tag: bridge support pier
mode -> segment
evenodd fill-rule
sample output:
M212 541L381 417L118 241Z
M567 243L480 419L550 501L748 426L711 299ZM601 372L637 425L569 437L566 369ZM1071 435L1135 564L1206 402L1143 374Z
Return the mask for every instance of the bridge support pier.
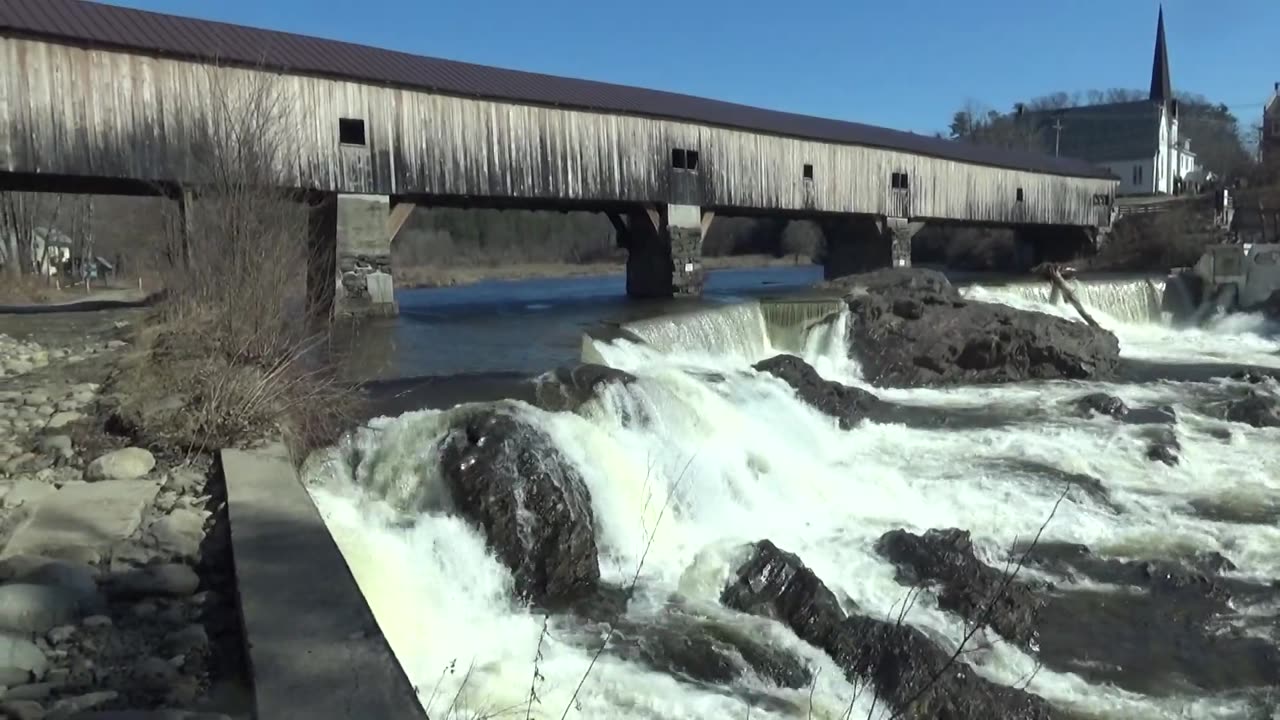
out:
M890 267L908 267L911 263L911 240L923 225L923 222L910 222L903 218L862 215L848 215L819 221L826 243L823 278L828 279Z
M671 204L666 206L650 206L629 210L624 217L610 212L609 217L618 234L619 245L628 249L626 281L628 296L638 298L696 297L701 295L705 276L701 255L703 239L715 214L692 205Z
M308 271L308 296L313 308L313 315L362 318L395 316L398 312L391 272L391 242L415 205L408 203L394 203L390 197L378 196L319 193L311 198L312 204L309 247L311 259Z

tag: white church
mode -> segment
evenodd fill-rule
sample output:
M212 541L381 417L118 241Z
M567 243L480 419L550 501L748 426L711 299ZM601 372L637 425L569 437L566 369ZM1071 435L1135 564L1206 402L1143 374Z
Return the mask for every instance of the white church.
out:
M1026 113L1036 125L1047 152L1086 160L1108 169L1121 180L1117 193L1121 195L1178 194L1208 179L1199 167L1189 139L1179 136L1178 102L1173 98L1164 28L1162 7L1158 21L1149 99L1145 100L1075 107Z

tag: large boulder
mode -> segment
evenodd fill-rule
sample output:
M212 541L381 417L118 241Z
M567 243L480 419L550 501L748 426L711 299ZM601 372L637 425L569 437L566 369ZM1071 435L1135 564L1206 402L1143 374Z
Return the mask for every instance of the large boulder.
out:
M901 529L885 533L877 542L876 550L896 566L898 582L908 586L935 586L939 607L958 614L971 623L980 621L1003 636L1025 648L1034 644L1036 616L1043 604L1031 586L1007 576L1005 572L988 566L976 557L969 532L957 529L929 530L919 536Z
M1017 689L998 686L971 672L964 660L952 658L953 652L940 647L914 626L856 614L845 616L834 595L798 557L765 540L754 544L752 553L723 591L720 602L735 610L776 619L791 628L797 636L826 652L844 671L850 681L869 681L879 701L893 709L897 718L984 718L1047 719L1057 716L1050 706L1039 698Z
M512 571L518 596L544 607L557 607L593 590L600 577L590 494L581 476L542 430L501 410L484 410L463 417L438 446L442 474L458 512L484 532L490 549Z
M967 383L994 383L1044 379L1095 379L1109 377L1119 366L1119 341L1109 332L1047 314L1015 309L1004 305L966 300L939 273L925 270L893 269L842 279L850 291L847 300L853 316L849 336L851 354L861 362L865 377L875 385L894 387L940 386Z
M637 379L632 375L624 371L598 364L581 364L574 366L560 367L535 379L535 400L537 405L545 410L573 412L595 396L605 386L612 383L626 385Z
M1242 398L1228 401L1223 408L1223 418L1229 421L1246 424L1257 428L1280 427L1280 399L1274 395L1256 391L1251 391Z
M867 391L822 378L816 370L799 357L783 354L762 361L754 365L755 369L775 376L793 388L802 400L820 411L837 419L841 428L848 429L870 415L883 413L887 405L873 394Z
M1111 684L1132 692L1156 696L1185 693L1189 686L1208 693L1247 692L1273 687L1280 674L1280 651L1271 639L1275 620L1270 615L1241 612L1242 608L1274 607L1280 599L1280 588L1222 574L1235 566L1218 552L1204 552L1178 559L1124 560L1093 555L1083 544L1043 543L1028 551L1028 565L1068 579L1087 578L1093 586L1063 583L1047 595L1037 617L1037 657L1050 670L1077 674L1094 685Z
M612 652L630 660L638 661L683 680L723 685L741 681L753 675L781 687L796 689L806 687L812 680L811 672L802 660L783 649L769 643L768 639L754 636L749 628L737 627L710 619L674 610L646 622L623 620L615 622L610 647Z

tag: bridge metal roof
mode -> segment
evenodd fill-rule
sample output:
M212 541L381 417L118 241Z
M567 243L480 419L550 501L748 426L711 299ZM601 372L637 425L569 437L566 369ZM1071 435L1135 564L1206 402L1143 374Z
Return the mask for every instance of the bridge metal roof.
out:
M289 73L318 75L415 89L442 94L672 119L821 141L879 147L962 162L1076 177L1112 178L1108 171L1084 161L964 143L870 125L777 111L676 93L472 64L269 30L143 11L81 0L1 0L0 5L0 33L41 38L88 47L120 50L200 61L260 67Z

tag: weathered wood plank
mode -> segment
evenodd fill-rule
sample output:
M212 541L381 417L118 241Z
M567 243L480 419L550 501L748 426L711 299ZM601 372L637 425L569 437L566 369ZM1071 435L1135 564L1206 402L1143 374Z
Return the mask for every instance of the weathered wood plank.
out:
M490 196L612 202L670 202L672 148L687 148L700 153L695 187L708 207L890 214L890 177L899 171L909 174L911 217L993 223L1035 223L1092 226L1106 225L1107 207L1093 203L1094 195L1114 195L1115 181L1059 176L984 166L872 147L833 144L670 120L479 100L323 78L262 72L103 50L92 50L27 39L0 37L0 166L12 171L179 181L193 180L190 146L219 129L220 94L243 98L255 84L271 81L292 148L279 172L282 182L340 192ZM338 145L337 125L340 116L365 120L367 147L360 150ZM813 165L814 181L804 182L803 165Z

